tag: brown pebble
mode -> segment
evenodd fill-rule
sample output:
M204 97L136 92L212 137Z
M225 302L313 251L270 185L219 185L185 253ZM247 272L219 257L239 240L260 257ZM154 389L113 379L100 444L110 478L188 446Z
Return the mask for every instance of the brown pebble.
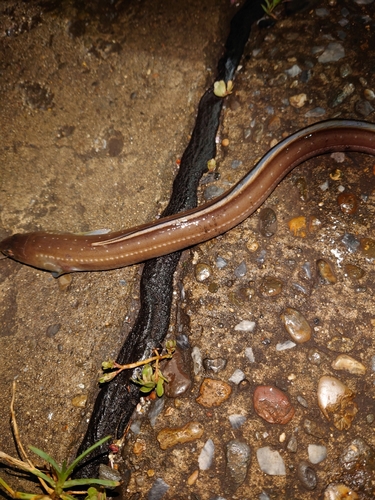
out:
M358 411L358 407L354 401L355 393L338 379L331 376L322 376L319 381L317 390L318 404L322 412L327 419L328 420L332 420L335 427L340 431L349 429L355 416Z
M259 416L268 422L274 424L286 424L293 418L295 411L287 395L276 387L272 386L258 386L255 390L253 395L254 409Z
M299 216L292 219L288 222L288 227L295 237L300 237L305 238L306 236L306 217L302 216Z
M59 288L61 291L65 291L68 290L72 282L72 278L71 274L64 274L58 278L58 284Z
M297 310L289 307L281 314L281 318L284 324L285 328L294 342L298 343L302 343L306 342L311 339L311 334L312 330L309 324L303 315Z
M372 259L375 258L375 240L374 240L370 238L364 238L360 240L360 246L362 251L365 256Z
M218 406L228 399L230 395L232 390L230 385L222 381L208 378L205 378L202 383L199 391L199 395L195 400L201 405L208 408Z
M196 281L201 282L202 282L209 278L212 274L212 270L210 266L208 264L204 263L198 263L195 267L195 277Z
M281 293L283 286L283 282L274 277L270 276L266 276L262 281L259 290L262 296L266 297L270 297L275 296Z
M229 139L225 138L226 139L223 139L221 144L222 144L223 147L225 147L229 146Z
M165 395L171 398L175 398L180 396L187 392L190 387L192 382L190 376L187 364L185 362L182 351L177 346L172 358L161 367L163 375L168 379L168 383L164 384Z
M273 116L268 123L267 127L268 131L275 131L281 128L281 121L279 116Z
M133 453L137 455L139 455L145 451L147 447L146 442L145 440L141 439L137 439L133 447Z
M180 428L165 428L160 431L157 436L157 440L159 441L160 448L164 450L168 448L172 447L178 444L194 441L198 439L203 435L204 429L202 425L199 422L193 421L188 423L184 426Z
M356 265L348 263L344 265L344 270L347 276L352 279L355 280L360 279L364 276L365 272L363 269Z
M81 408L85 408L87 401L87 395L82 394L74 397L71 401L71 402L74 407Z
M260 211L259 218L259 230L262 236L269 237L273 236L277 231L277 218L275 212L271 208L267 207Z
M346 193L344 192L339 195L337 199L340 209L344 214L350 214L350 215L354 214L357 210L358 206L358 202L356 196L352 193Z
M199 474L199 470L197 468L189 477L187 480L187 484L190 486L194 485L198 478Z
M317 260L317 266L318 272L321 278L323 283L328 284L335 284L337 281L337 279L333 272L331 265L326 261L324 259L321 259Z
M366 371L366 367L361 363L350 356L345 354L340 354L331 364L332 368L336 370L342 370L346 371L351 374L360 376L365 375Z

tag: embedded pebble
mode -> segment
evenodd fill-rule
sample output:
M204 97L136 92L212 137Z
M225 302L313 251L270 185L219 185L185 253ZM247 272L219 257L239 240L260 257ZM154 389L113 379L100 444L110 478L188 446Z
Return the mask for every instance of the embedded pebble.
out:
M370 89L365 89L364 92L364 97L368 100L370 101L375 100L375 92Z
M61 276L59 276L58 281L59 290L64 291L68 290L72 282L72 276L69 272L69 274L65 274Z
M169 488L169 485L162 479L161 478L157 478L149 491L147 496L147 500L161 500Z
M288 221L288 225L289 229L293 234L296 237L306 238L307 225L306 227L306 217L302 216L298 216Z
M341 211L345 214L353 215L357 210L358 208L358 201L356 197L353 193L344 193L346 192L342 193L338 196L337 201Z
M374 111L374 107L372 106L368 100L364 100L360 99L355 104L355 110L358 114L362 116L367 117Z
M199 375L203 370L202 361L202 357L200 349L196 346L195 346L192 351L191 355L193 362L193 370L195 375Z
M251 453L250 447L246 443L236 440L232 440L226 444L226 455L228 476L235 486L237 488L245 481L248 469Z
M221 371L225 368L227 364L227 360L224 358L218 358L214 359L206 358L203 361L203 365L206 371L213 371L211 372L217 373Z
M181 350L177 347L171 359L162 366L162 372L169 382L164 384L164 388L166 396L171 398L175 398L187 392L192 383L189 372L184 360Z
M233 414L228 417L231 425L233 429L238 429L243 425L246 420L246 417L242 415L238 414Z
M268 447L258 448L257 453L257 459L260 469L265 473L269 475L279 475L283 476L286 475L286 471L284 462L279 452Z
M303 201L307 201L308 195L308 187L307 182L305 177L298 177L294 182L299 191L300 197Z
M297 451L298 446L298 442L296 436L294 435L292 435L287 444L287 449L292 453L296 453Z
M198 439L203 435L204 429L201 423L194 421L188 422L185 426L178 428L165 428L160 431L157 435L157 439L159 442L160 448L164 450L174 446L178 444L190 442L194 441Z
M303 107L306 102L307 98L307 96L305 93L301 93L290 97L289 100L291 106L295 108L299 108Z
M246 376L245 375L243 371L239 369L236 369L229 379L229 381L237 385L244 380Z
M374 451L362 438L357 438L352 440L348 446L344 449L340 457L340 462L345 468L345 470L357 470L361 463L371 463L372 458Z
M87 399L87 395L81 394L76 396L71 400L72 405L75 407L80 408L84 408L86 407Z
M317 464L323 461L327 456L327 449L325 446L321 445L309 444L308 447L308 453L309 461L313 464Z
M306 434L322 439L326 437L326 431L318 422L309 420L310 419L305 419L303 422L303 428L306 433Z
M227 261L223 258L219 256L216 259L216 265L218 269L222 269L226 267L227 265Z
M351 83L346 83L348 84L345 84L342 91L338 92L336 96L332 101L331 103L330 103L333 108L341 104L348 97L352 94L353 94L355 90L355 86Z
M366 257L371 259L375 259L375 240L370 238L364 238L360 240L360 245L362 252Z
M344 484L340 483L335 484L331 484L325 489L324 494L323 500L359 500L359 497L356 492Z
M337 61L345 57L345 52L344 48L341 43L337 42L330 42L324 52L318 57L318 62L323 63L327 63Z
M353 280L357 280L362 278L365 274L364 270L358 266L353 264L348 263L344 265L344 270L346 275Z
M331 265L325 260L323 259L318 259L317 262L317 268L321 281L322 284L335 284L337 281L337 279L333 272Z
M283 392L274 386L259 386L255 389L253 397L254 409L259 416L268 422L274 424L286 424L293 418L295 411L287 395Z
M336 370L343 370L354 375L365 375L366 371L366 367L361 363L350 356L345 354L340 354L331 364L332 368Z
M273 236L277 231L277 220L276 213L270 208L268 207L261 210L259 216L259 230L262 236L269 237Z
M292 67L286 70L285 69L285 73L289 76L293 78L299 75L302 71L300 67L296 64L295 63Z
M224 193L224 189L219 187L220 186L213 185L209 185L204 191L203 196L206 201L209 201L219 196Z
M213 439L208 439L202 449L198 459L198 465L200 470L208 470L211 466L213 461L215 448L214 444L212 440Z
M253 350L251 347L247 347L246 349L245 347L245 355L251 363L253 363L255 362L255 358Z
M289 307L280 315L282 320L285 328L294 342L298 343L302 343L306 342L310 340L312 331L310 325L302 314L297 310L293 308Z
M191 486L195 484L198 478L199 474L199 470L197 469L188 477L187 481L186 481L189 486Z
M307 117L318 118L323 116L326 114L326 110L324 108L320 107L315 107L317 108L314 108L305 113L306 118Z
M276 351L282 351L290 349L296 347L297 344L291 341L287 341L282 343L277 343L276 346Z
M241 322L236 325L235 324L234 330L236 331L253 332L255 328L256 324L254 321L246 320L242 320Z
M210 266L208 264L202 263L198 263L195 267L195 278L198 282L202 282L209 278L212 274L212 270Z
M117 470L102 463L99 466L99 479L104 480L102 479L106 480L117 481L122 482L123 480L122 474Z
M234 273L237 278L240 278L246 275L247 271L246 261L243 261L235 268Z
M259 288L259 291L263 297L272 297L280 294L282 290L283 286L283 285L282 281L274 277L270 276L266 276L262 281Z
M201 405L208 408L220 406L222 403L228 399L232 391L231 386L223 381L207 378L205 378L200 386L199 395L195 400Z
M341 240L342 242L346 247L349 252L354 253L360 245L360 242L353 234L349 233L345 233L342 239Z
M322 354L318 351L316 349L312 349L308 351L308 359L312 365L318 366L321 364L322 360Z
M58 333L61 328L61 324L59 323L55 324L54 324L47 327L46 332L46 336L50 338L53 338Z
M297 471L297 475L301 483L306 490L312 491L316 488L317 484L317 475L314 469L306 462L303 461L298 464Z
M353 391L339 380L331 376L322 376L319 381L317 393L319 406L325 417L329 420L333 419L334 426L339 430L348 430L351 426L353 420L358 410L356 403L353 402L355 395Z
M237 169L238 168L242 165L242 161L240 160L233 160L231 164L231 168L233 169Z

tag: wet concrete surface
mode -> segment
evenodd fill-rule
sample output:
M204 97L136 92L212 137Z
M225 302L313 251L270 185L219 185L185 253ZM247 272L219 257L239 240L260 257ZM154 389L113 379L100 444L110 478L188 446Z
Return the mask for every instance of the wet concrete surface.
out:
M367 458L348 471L341 454L359 436L374 449L374 352L373 257L344 242L348 233L356 241L374 237L374 158L349 153L342 163L329 156L311 160L290 174L264 204L276 214L277 227L271 236L262 236L259 212L225 235L186 252L176 278L176 298L171 323L171 336L188 335L191 349L198 348L203 358L227 360L225 368L217 373L190 369L193 382L186 396L166 399L153 428L145 417L138 435L130 431L121 466L131 470L131 478L122 495L127 498L146 498L155 480L163 480L169 487L162 499L319 498L330 483L343 482L364 498L373 498L373 461ZM128 227L154 219L167 203L173 176L193 128L198 100L212 80L235 7L226 2L121 2L115 4L68 2L46 4L9 1L0 7L1 55L1 236L32 230L86 231L91 229ZM0 262L1 284L1 451L16 454L8 419L12 379L17 378L16 408L22 440L50 452L58 461L75 454L98 390L96 381L102 360L115 357L137 311L139 270L138 266L102 273L74 273L71 286L65 291L51 275L4 259ZM282 15L274 27L253 32L226 107L219 135L230 143L219 148L217 162L220 179L202 185L201 201L208 197L207 189L229 189L275 143L287 135L318 120L338 117L374 121L374 50L375 6L347 0L339 4L325 2L286 19ZM349 430L339 431L320 411L317 400L318 381L322 375L334 375L354 391L358 412ZM292 420L285 425L267 423L254 412L252 396L257 385L275 385L287 393L296 411ZM275 346L290 339L279 316L288 306L300 310L312 328L311 339L290 349L278 350ZM181 427L194 420L205 427L202 438L162 451L155 436L165 427ZM245 481L239 486L228 471L226 448L233 438L248 445L252 451ZM219 406L207 409L195 401L206 376L232 385L231 396ZM306 461L311 443L327 447L327 458L314 466L318 484L313 491L306 489L298 474L300 462ZM255 452L266 445L279 452L286 466L286 474L278 476L261 473ZM367 372L360 376L332 369L331 362L342 352L363 363ZM212 465L188 485L187 480L198 468L198 456L209 438L216 445ZM337 201L342 186L356 197L358 208L352 213L343 213ZM340 44L345 54L338 61L320 62L319 58L332 41ZM316 262L321 258L330 264L337 281L333 284L318 275ZM303 216L308 220L304 238L289 229L290 219ZM199 262L207 265L212 276L198 283L194 269ZM245 416L244 423L236 430L230 425L229 415ZM243 320L255 322L253 332L236 328ZM245 376L240 384L228 380L238 368ZM363 269L364 277L348 272L347 263ZM306 421L312 421L319 427L319 435L307 431ZM25 483L5 475L12 484L26 489ZM84 408L76 407L76 395L87 401ZM296 64L302 70L299 74L285 73ZM287 446L293 436L297 442L296 450ZM281 292L272 296L277 280ZM225 267L220 268L218 258L225 259ZM248 360L250 347L255 361Z

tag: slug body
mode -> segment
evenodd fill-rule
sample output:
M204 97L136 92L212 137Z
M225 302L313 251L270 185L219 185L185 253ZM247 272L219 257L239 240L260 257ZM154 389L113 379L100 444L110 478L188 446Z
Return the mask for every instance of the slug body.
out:
M375 124L365 122L346 120L332 120L317 123L295 133L282 141L268 152L247 175L230 190L218 198L197 208L130 229L101 235L82 235L39 232L13 235L0 242L0 250L4 255L22 263L41 269L52 271L55 276L72 271L97 271L114 269L134 264L180 250L208 240L226 232L244 220L258 208L287 174L295 167L310 158L326 153L338 151L354 151L375 155Z

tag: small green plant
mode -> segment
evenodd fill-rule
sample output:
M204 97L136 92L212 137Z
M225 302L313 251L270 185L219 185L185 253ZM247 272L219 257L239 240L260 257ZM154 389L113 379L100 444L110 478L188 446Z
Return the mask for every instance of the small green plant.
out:
M214 94L218 97L225 97L231 94L233 90L233 81L229 80L227 83L223 80L218 81L214 82Z
M34 465L27 455L20 440L14 409L15 387L15 381L13 384L13 394L11 404L11 421L16 442L23 460L17 459L5 453L0 451L0 457L10 465L16 467L33 475L38 478L45 493L39 495L34 493L27 493L14 490L0 477L0 484L11 497L15 499L28 500L55 500L59 499L64 500L76 500L74 495L86 495L85 500L105 500L106 497L105 488L114 488L121 484L117 481L87 478L83 479L69 479L74 470L84 457L110 439L110 436L103 438L86 450L80 455L69 465L64 460L61 466L49 455L45 452L33 446L29 446L30 450L44 460L47 465L45 468L39 468ZM71 488L81 488L85 487L77 492Z
M141 376L131 380L135 383L141 386L140 389L141 392L148 393L155 389L157 395L160 397L164 394L164 382L168 382L167 378L163 376L162 372L159 368L159 362L164 359L171 359L176 347L176 343L173 339L166 342L166 354L160 356L157 350L155 350L155 356L131 364L121 365L113 360L102 362L102 370L103 372L99 378L99 383L105 383L111 380L124 370L137 368L138 367L143 366ZM105 372L105 370L115 370L110 372Z
M276 15L273 12L278 5L283 1L281 0L265 0L265 4L266 5L262 4L262 7L265 12L268 16L273 18L276 19Z

